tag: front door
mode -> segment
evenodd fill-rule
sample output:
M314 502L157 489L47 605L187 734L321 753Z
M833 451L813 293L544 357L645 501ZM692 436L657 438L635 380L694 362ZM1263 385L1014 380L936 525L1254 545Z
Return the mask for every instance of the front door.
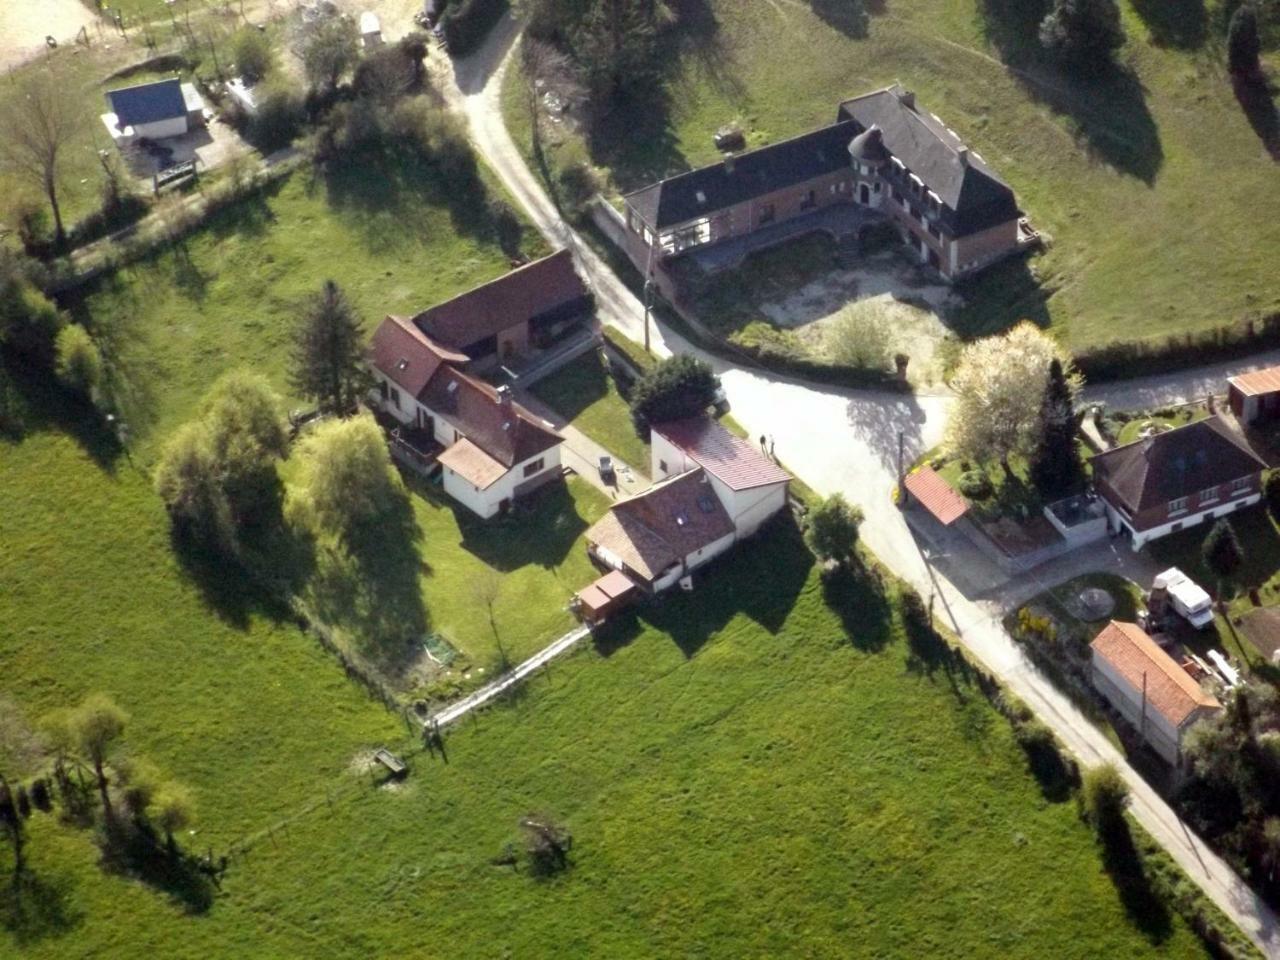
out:
M860 190L860 202L864 205L870 205L870 191L868 185L864 183L860 185L859 192Z

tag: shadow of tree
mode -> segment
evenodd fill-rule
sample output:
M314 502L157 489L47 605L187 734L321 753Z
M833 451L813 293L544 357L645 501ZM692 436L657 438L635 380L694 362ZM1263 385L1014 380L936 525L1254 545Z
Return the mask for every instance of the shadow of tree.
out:
M1208 36L1209 18L1204 0L1132 0L1133 8L1146 26L1154 43L1159 46L1190 50L1197 49L1203 45Z
M985 38L999 53L1002 60L1007 63L1017 63L1032 59L1040 53L1038 34L1040 24L1049 10L1049 0L979 0L978 15Z
M928 416L912 395L890 395L877 394L873 396L858 395L850 398L846 406L846 420L849 428L857 439L875 454L883 465L896 469L899 447L899 431L903 435L906 451L923 450L923 426Z
M318 620L350 637L361 651L376 661L380 668L395 674L410 664L419 654L421 640L431 622L422 598L419 576L421 568L418 546L422 536L407 494L391 503L378 520L351 531L345 539L314 542L315 564L307 592Z
M1077 771L1065 761L1060 751L1054 744L1035 741L1021 743L1027 759L1028 768L1036 780L1045 800L1052 803L1061 803L1071 799L1079 780Z
M1277 108L1272 91L1265 82L1250 82L1246 80L1240 80L1233 84L1235 96L1250 125L1273 160L1280 163L1280 112Z
M13 433L25 436L40 432L61 432L73 438L98 467L114 474L117 462L126 452L117 435L104 420L100 412L88 401L61 388L51 371L27 359L14 356L0 350L0 363L4 368L4 374L14 393L13 403L21 408L22 420L21 430Z
M1133 923L1153 943L1164 943L1172 933L1172 918L1164 901L1152 887L1146 873L1141 856L1134 843L1127 820L1122 816L1100 830L1104 867L1113 882L1122 904Z
M825 571L822 578L822 590L825 603L839 618L843 629L850 643L857 649L871 653L880 652L892 639L890 610L884 591L884 584L875 571L860 563L856 562L850 566L842 565Z
M968 340L1001 332L1026 319L1044 329L1050 325L1049 299L1054 291L1042 285L1032 272L1027 258L1020 256L1005 260L988 268L975 277L965 278L955 285L964 305L952 314L948 324L959 337Z
M196 860L176 846L169 848L146 823L118 827L103 847L103 864L106 869L133 876L150 886L167 894L190 914L205 914L215 901L215 887L209 876L198 868Z
M0 884L0 928L8 932L19 948L64 935L79 926L84 918L84 914L72 906L70 900L70 882L65 879L50 879L28 868Z
M865 38L869 32L871 5L860 0L810 0L810 6L815 15L825 23L849 37L856 39Z
M323 181L327 202L361 233L366 247L373 252L390 251L431 231L432 208L447 209L452 227L458 235L499 245L503 237L488 205L488 192L473 157L443 159L423 157L406 149L396 150L371 146L345 154L325 167Z
M1163 164L1164 157L1157 124L1146 103L1145 91L1137 75L1124 67L1095 70L1088 76L1071 76L1061 71L1034 67L1012 71L1031 97L1071 120L1075 137L1091 158L1106 164L1149 185L1153 184Z

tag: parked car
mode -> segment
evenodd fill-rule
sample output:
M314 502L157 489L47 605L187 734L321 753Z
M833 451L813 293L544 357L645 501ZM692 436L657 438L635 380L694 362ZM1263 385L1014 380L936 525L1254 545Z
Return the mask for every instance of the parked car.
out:
M616 483L616 471L611 456L606 455L602 455L599 459L598 467L600 476L603 481L608 484L612 484Z

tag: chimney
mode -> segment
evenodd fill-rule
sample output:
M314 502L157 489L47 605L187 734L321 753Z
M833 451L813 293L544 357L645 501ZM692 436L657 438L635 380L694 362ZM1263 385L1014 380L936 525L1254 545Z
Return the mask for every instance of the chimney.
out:
M962 166L969 166L970 149L966 146L960 146L957 150L957 156Z
M498 387L496 391L497 395L497 401L500 407L506 408L510 406L512 397L510 385L503 385Z
M725 155L723 163L725 173L730 175L734 173L735 167L735 157L731 152Z

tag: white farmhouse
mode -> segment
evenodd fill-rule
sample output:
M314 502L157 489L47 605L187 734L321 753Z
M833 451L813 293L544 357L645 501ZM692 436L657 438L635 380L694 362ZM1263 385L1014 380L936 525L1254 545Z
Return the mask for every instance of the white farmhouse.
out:
M370 366L376 383L370 397L373 405L402 425L393 438L393 451L401 461L431 474L439 464L444 492L485 519L508 510L515 500L561 475L560 434L512 399L508 388L495 388L465 372L469 357L434 342L408 318L389 315L374 334L370 351Z
M651 593L663 591L758 530L765 521L786 507L789 475L750 443L736 437L709 418L701 417L655 426L651 430L653 487L616 505L586 533L589 554L602 566L622 572Z

